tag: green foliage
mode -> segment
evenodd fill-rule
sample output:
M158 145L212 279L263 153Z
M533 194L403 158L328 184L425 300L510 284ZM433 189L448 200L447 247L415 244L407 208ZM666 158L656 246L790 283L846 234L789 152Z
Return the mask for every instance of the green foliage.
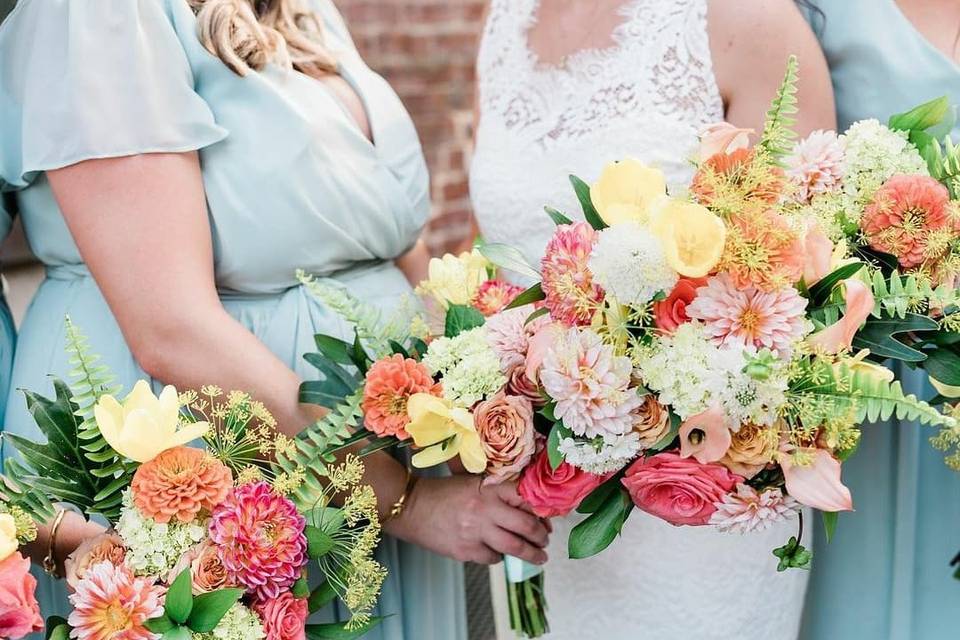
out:
M869 318L853 338L852 345L855 349L869 349L872 356L883 359L890 358L907 362L921 362L927 358L926 354L905 344L899 337L914 332L935 331L939 328L936 321L926 316L912 313L908 313L901 317L894 317L884 311L879 318Z
M835 533L838 521L839 512L821 512L825 531L826 538L827 542L830 542Z
M920 148L921 154L927 163L928 169L931 175L947 187L953 199L960 197L960 147L954 145L950 137L946 136L942 141L932 139Z
M363 624L350 627L346 624L341 623L311 624L306 625L306 636L308 640L354 640L360 638L377 626L382 622L383 618L373 618Z
M805 569L809 569L811 565L812 553L808 550L799 542L795 536L792 536L786 544L774 550L773 555L779 559L777 571L782 572L790 568Z
M572 432L563 426L562 422L557 421L553 426L550 431L547 441L547 452L549 463L554 471L559 467L564 460L564 455L559 449L560 442L565 438L572 436Z
M927 276L915 273L901 274L896 271L886 276L880 270L873 270L868 281L875 299L874 317L881 317L883 312L891 316L903 318L910 311L924 311L932 307L943 309L960 306L960 291L946 284L937 285Z
M633 502L625 489L621 489L611 492L602 503L598 509L571 531L568 541L568 548L569 558L580 559L595 555L607 548L620 533L625 522L634 506Z
M511 309L516 308L545 299L545 295L542 289L541 283L538 282L521 293L509 304L504 309Z
M481 326L485 323L485 317L476 309L470 306L464 305L450 305L447 311L445 322L445 337L452 338L457 336L462 333Z
M152 632L174 640L181 638L190 639L193 633L208 633L214 630L224 616L243 594L243 589L235 588L221 589L195 596L192 592L191 574L189 569L185 569L176 578L166 593L163 614L146 622L145 626Z
M798 62L796 56L791 55L787 62L787 66L784 78L767 114L763 131L758 146L775 159L779 159L790 153L797 135L792 128L795 124L795 116L798 112L797 88L798 78Z
M477 248L479 252L494 265L502 269L510 271L536 280L540 280L540 274L534 267L529 264L521 252L517 249L511 246L500 243L487 243Z
M943 96L913 108L908 112L892 115L887 123L890 129L908 132L915 131L925 131L941 123L948 114L950 106L950 102L948 96Z
M590 186L578 177L570 174L569 179L574 188L577 197L581 205L585 219L595 230L602 230L608 226L603 220L592 202L590 191Z
M176 578L167 591L164 602L165 602L164 610L166 615L174 622L182 624L186 622L193 608L193 599L192 592L191 573L189 569L184 569Z
M572 224L573 221L567 216L558 210L549 206L545 206L544 209L547 214L556 225Z

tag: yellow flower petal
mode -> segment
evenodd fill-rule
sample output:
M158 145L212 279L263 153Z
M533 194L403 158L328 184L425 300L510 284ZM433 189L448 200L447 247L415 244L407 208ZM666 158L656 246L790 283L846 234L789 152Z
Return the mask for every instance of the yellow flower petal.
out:
M412 465L417 468L429 468L443 463L455 457L457 453L457 448L453 446L444 447L440 444L436 444L421 451L412 456L411 461Z
M139 408L130 412L126 417L121 434L115 442L107 441L120 454L132 460L143 463L151 460L168 447L162 445L166 439L159 436L160 429L153 414L144 409Z
M463 433L460 437L459 455L464 467L468 472L477 474L481 473L486 469L487 463L487 459L478 433L474 430L470 432Z
M413 421L405 429L413 440L415 445L419 447L427 447L452 437L455 433L452 423L445 416L435 413L428 413Z
M153 393L149 383L144 380L139 380L123 401L123 406L125 414L140 409L144 410L148 412L153 412L159 410L159 401Z
M94 409L94 416L98 427L101 433L108 443L113 447L112 442L118 439L123 422L124 414L123 408L111 394L100 398Z
M960 398L960 386L955 386L947 385L932 377L929 378L931 384L939 394L947 398L952 399Z
M723 253L726 236L726 228L722 220L703 206L695 203L673 199L658 209L651 223L651 230L661 241L667 260L671 267L681 275L692 278L707 276L719 261Z
M0 561L4 560L18 550L19 545L17 538L16 523L14 518L9 514L0 514Z
M210 425L206 422L188 423L181 428L171 437L166 440L164 450L175 447L185 445L192 441L203 437L209 429Z
M179 399L179 395L175 387L169 385L164 387L158 399L158 421L163 428L172 428L174 431L179 421L180 406Z
M635 159L626 159L622 161L608 164L602 172L597 182L591 186L590 197L601 218L609 225L632 220L644 223L647 221L648 209L652 202L666 193L666 181L662 171L647 166Z

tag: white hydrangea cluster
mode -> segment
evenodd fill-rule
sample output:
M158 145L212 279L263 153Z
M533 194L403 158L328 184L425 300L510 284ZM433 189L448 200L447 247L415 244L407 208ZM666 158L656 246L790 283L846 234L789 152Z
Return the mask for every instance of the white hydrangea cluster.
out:
M588 263L589 268L595 281L622 304L630 306L641 306L649 302L660 292L669 293L678 281L678 274L669 266L660 240L646 227L636 222L627 222L606 229L599 233Z
M263 640L266 636L264 629L258 616L246 606L238 602L231 607L212 631L205 633L191 633L192 640Z
M123 505L116 529L127 549L125 559L126 563L137 576L165 576L187 550L203 540L207 534L206 522L195 521L187 523L176 521L168 523L159 523L152 519L141 514L133 504L129 488L123 495Z
M906 133L892 130L874 119L868 119L853 124L842 137L846 146L844 190L862 204L872 199L875 192L887 179L896 174L917 174L928 175L927 165L915 147L908 141Z
M422 361L433 375L441 374L444 397L461 406L468 407L495 394L508 382L501 370L499 357L490 346L483 326L463 332L454 338L445 337L432 341Z
M775 422L779 410L786 401L787 378L784 366L773 368L767 380L757 380L744 373L747 352L742 345L730 345L718 346L709 340L700 323L690 322L680 326L673 336L664 337L640 358L637 368L647 387L658 393L660 402L671 407L675 413L683 419L702 413L716 403L720 403L733 424L738 425L748 422L760 425L770 425Z
M569 464L588 472L600 475L618 471L631 462L639 453L642 449L638 432L631 432L617 437L611 442L605 441L603 437L589 440L570 438L565 438L560 441L558 448Z

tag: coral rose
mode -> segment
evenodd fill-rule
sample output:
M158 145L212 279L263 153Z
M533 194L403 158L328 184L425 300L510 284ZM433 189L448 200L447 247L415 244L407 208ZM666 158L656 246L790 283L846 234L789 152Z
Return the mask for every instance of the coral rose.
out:
M667 298L654 303L653 308L654 321L658 328L670 334L680 325L690 321L689 317L686 312L686 308L697 296L697 288L707 285L707 278L684 278L680 279Z
M227 497L232 487L232 474L230 469L201 449L182 446L166 450L139 467L134 475L131 485L134 504L141 513L160 523L167 523L174 519L183 522L190 522L202 511L210 511Z
M774 459L779 441L777 428L760 426L752 424L744 424L735 432L731 434L731 442L725 455L718 462L735 473L748 479L754 476Z
M583 471L564 461L554 471L551 467L547 453L545 448L534 458L533 462L524 469L518 488L518 493L533 509L534 513L541 517L554 517L566 515L580 504L580 502L612 475L598 475Z
M442 395L442 387L434 381L426 367L415 360L395 354L378 361L372 365L367 375L362 404L366 426L379 436L395 436L402 440L410 438L406 428L410 421L407 410L409 397L417 393L427 393L437 396Z
M254 604L253 608L260 618L266 635L266 640L305 640L305 625L308 614L308 604L306 599L297 598L290 592L283 592L278 597Z
M496 483L514 478L528 464L536 449L535 431L533 423L533 410L530 401L523 397L506 395L502 391L490 399L477 404L474 410L474 422L487 458L487 482Z
M122 539L116 534L112 532L105 532L100 535L86 540L65 559L65 578L67 583L71 588L75 589L79 581L83 579L88 569L94 565L106 561L116 566L123 563L126 554L126 550Z
M32 632L42 631L44 624L35 595L37 584L36 580L29 572L31 562L18 553L13 553L0 562L0 638L21 638Z
M701 464L692 459L681 458L677 452L667 452L638 460L629 467L622 481L637 507L674 525L706 525L724 496L744 480L717 463Z
M667 433L670 427L669 411L659 403L653 394L644 395L643 404L635 410L633 414L635 419L633 426L633 431L639 434L641 446L648 448L658 443Z

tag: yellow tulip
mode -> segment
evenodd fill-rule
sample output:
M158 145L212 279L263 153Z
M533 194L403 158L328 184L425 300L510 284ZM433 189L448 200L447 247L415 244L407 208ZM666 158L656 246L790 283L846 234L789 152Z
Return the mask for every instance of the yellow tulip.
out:
M470 303L481 284L487 280L487 269L491 264L478 250L462 253L458 256L447 254L440 258L431 259L428 266L428 279L420 283L417 293L432 295L445 310L450 304L465 305Z
M628 159L606 165L597 182L593 184L590 190L591 201L602 219L608 225L612 226L623 222L634 221L644 224L648 223L651 205L666 195L666 181L662 171L647 166L635 159Z
M456 407L449 401L426 393L419 393L411 396L408 401L407 409L411 422L406 428L416 446L424 449L413 456L412 462L415 467L422 468L431 467L447 461L459 454L466 470L472 473L481 473L486 469L487 460L479 435L475 428L472 414L464 408Z
M726 236L726 226L720 218L701 205L692 202L675 199L669 199L656 208L651 214L650 229L661 240L668 264L682 276L693 278L703 277L710 273L719 261L723 253Z
M154 396L147 382L142 380L137 382L130 394L120 403L112 395L103 396L94 407L95 419L102 435L110 446L123 456L141 463L148 462L167 449L185 444L204 435L210 426L205 422L191 423L178 430L180 420L179 411L180 407L178 393L173 386L165 387L159 397Z
M19 545L17 537L16 522L12 515L5 513L0 514L0 561L4 560L18 550Z

